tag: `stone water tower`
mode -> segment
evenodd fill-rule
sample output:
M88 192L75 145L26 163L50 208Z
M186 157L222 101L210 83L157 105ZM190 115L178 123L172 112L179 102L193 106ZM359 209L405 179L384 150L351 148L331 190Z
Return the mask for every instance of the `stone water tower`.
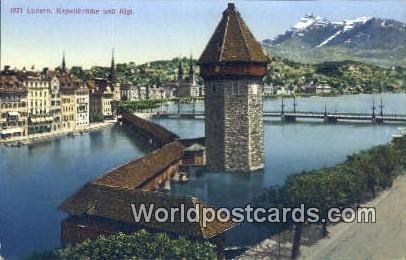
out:
M227 8L223 13L222 18L199 60L200 74L204 80L205 90L205 128L207 160L208 169L217 171L246 172L264 168L263 98L262 87L262 79L266 74L269 61L261 46L254 37L236 9L234 4L229 3Z

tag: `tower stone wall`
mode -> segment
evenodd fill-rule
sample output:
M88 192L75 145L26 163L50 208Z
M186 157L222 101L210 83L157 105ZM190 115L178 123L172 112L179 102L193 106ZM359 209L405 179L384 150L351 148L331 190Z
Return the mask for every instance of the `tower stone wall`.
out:
M260 79L242 79L236 80L228 79L226 80L205 80L206 93L205 104L205 112L206 116L205 125L206 140L207 162L207 168L214 170L237 171L250 171L262 168L264 164L263 153L263 116L262 87Z

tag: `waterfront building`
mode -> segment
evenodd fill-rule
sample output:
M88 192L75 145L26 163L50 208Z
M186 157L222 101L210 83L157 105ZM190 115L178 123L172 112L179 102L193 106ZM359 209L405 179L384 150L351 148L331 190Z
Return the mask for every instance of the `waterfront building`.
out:
M148 99L148 87L144 86L139 86L138 88L138 92L139 100L144 100Z
M318 85L317 85L315 89L316 90L316 94L327 94L331 93L331 88L332 90L331 86L330 86L326 83L322 83Z
M52 128L53 121L53 117L51 114L51 101L49 81L44 75L39 74L35 73L36 74L26 75L23 80L23 84L28 92L28 96L27 101L29 117L28 124L28 134L36 133L51 132Z
M16 76L6 76L1 75L0 78L0 139L1 141L17 137L22 137L27 135L28 131L28 119L27 96L27 90L21 83Z
M96 116L101 117L104 119L112 119L114 114L114 107L113 109L115 99L114 92L110 84L107 80L103 79L95 79L87 82L89 90L90 106L89 108L91 116Z
M52 131L59 131L61 127L61 101L60 86L58 77L53 73L48 72L48 70L44 70L44 74L49 78L50 96L50 114L53 118L52 127Z
M288 86L275 86L276 91L276 95L290 95L294 93L294 91L290 90Z
M80 84L79 80L74 80L69 76L65 75L59 77L60 84L61 102L61 127L63 131L70 132L74 131L76 126L76 109L77 105L76 100L76 95L75 93Z
M89 126L89 91L85 83L84 82L80 82L79 86L75 89L76 103L76 113L75 117L76 121L76 129L83 129Z
M133 84L126 83L122 84L120 89L121 95L121 99L124 101L131 101L140 100L139 95L139 86L134 85L134 84Z
M200 74L204 80L205 92L205 119L206 151L207 167L211 170L240 171L249 171L264 168L263 94L262 89L262 79L266 74L269 61L261 46L254 37L236 9L234 3L229 3L227 9L223 12L223 16L214 33L208 43L199 60Z
M266 96L270 96L274 94L275 93L275 89L273 85L264 85L263 88L263 95Z

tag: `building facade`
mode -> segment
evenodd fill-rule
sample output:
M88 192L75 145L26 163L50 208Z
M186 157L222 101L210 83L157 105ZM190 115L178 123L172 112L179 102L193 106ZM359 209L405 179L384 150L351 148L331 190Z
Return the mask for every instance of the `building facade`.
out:
M168 90L175 90L175 96L180 98L187 97L194 97L201 96L203 92L202 91L202 87L197 84L192 60L191 56L189 63L189 70L187 76L185 75L183 69L181 61L179 63L176 76L174 80L168 81L164 84L164 88Z
M104 119L112 119L114 116L114 112L115 94L114 90L108 81L101 79L96 79L92 81L88 81L90 104L89 110L90 110L90 118L100 117Z
M55 75L51 75L49 80L50 80L50 113L53 118L52 129L52 131L59 131L61 128L61 101L60 86L58 77L55 76Z
M262 79L266 74L269 61L262 48L251 33L233 4L230 3L227 9L223 12L223 16L217 28L201 56L199 60L200 74L204 80L205 92L205 124L207 167L212 170L239 172L253 171L264 167L263 101L262 84Z
M13 138L26 136L28 133L28 119L27 96L27 91L17 79L16 77L1 76L0 79L0 141L12 139Z
M75 114L76 122L76 129L83 129L89 126L89 91L86 86L85 82L80 82L79 87L75 89L76 107L76 116Z
M121 93L121 99L124 101L132 101L139 100L139 87L135 85L131 84L122 84L121 87L120 91Z
M61 130L67 132L71 132L75 130L76 126L76 109L77 105L76 100L76 96L75 92L78 87L79 83L74 81L68 75L59 77L60 82L61 104Z
M29 117L28 126L28 133L31 134L37 133L52 132L53 117L51 115L51 103L49 82L47 78L41 75L36 75L34 76L28 76L24 79L23 83L26 88L28 92L28 96L27 100Z

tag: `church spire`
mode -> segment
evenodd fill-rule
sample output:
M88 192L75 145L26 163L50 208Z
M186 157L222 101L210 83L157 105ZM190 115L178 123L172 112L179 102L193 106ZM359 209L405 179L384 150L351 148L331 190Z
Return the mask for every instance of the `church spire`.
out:
M114 53L114 47L112 50L111 68L110 69L110 80L113 81L115 80L116 75L115 75L116 73L115 68Z
M189 75L193 75L194 71L193 66L193 58L191 54L189 62Z
M178 70L178 81L184 80L183 79L183 70L182 66L181 59L179 59Z
M66 68L65 55L65 51L63 51L63 55L61 67L62 72L66 72Z
M193 62L193 58L191 54L189 62L189 82L193 84L194 84L194 73Z

